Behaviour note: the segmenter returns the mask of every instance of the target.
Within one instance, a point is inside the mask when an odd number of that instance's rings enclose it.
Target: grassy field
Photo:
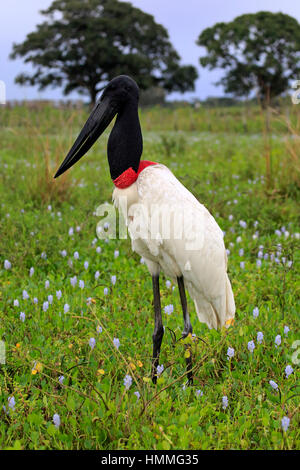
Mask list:
[[[270,135],[263,132],[264,118],[257,109],[152,109],[141,112],[144,141],[144,158],[166,164],[189,190],[210,210],[225,233],[225,241],[229,254],[229,271],[237,307],[235,324],[227,330],[215,331],[198,322],[193,303],[188,299],[195,339],[189,338],[193,352],[195,371],[194,386],[186,387],[184,344],[180,340],[183,324],[178,289],[161,276],[162,306],[174,305],[173,314],[162,313],[165,329],[160,361],[164,369],[155,387],[150,380],[153,326],[152,285],[146,267],[131,249],[129,240],[99,240],[96,236],[96,206],[111,199],[112,186],[106,156],[107,133],[67,175],[54,182],[52,176],[86,118],[86,112],[45,108],[34,111],[26,108],[1,109],[0,194],[0,336],[6,349],[6,363],[0,366],[0,449],[299,449],[299,384],[296,367],[300,357],[299,308],[299,169],[300,141],[296,135],[299,119],[294,105],[288,124],[276,114],[272,115]]]

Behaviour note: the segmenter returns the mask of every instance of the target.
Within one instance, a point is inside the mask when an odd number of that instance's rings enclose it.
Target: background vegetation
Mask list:
[[[129,240],[97,240],[95,228],[100,219],[94,215],[97,205],[111,199],[112,185],[106,160],[106,134],[79,164],[57,181],[52,176],[87,116],[87,110],[54,109],[51,105],[32,110],[27,107],[3,108],[1,112],[0,189],[0,336],[6,344],[6,364],[0,365],[0,448],[34,449],[292,449],[299,447],[299,384],[297,380],[297,342],[299,338],[299,131],[300,119],[298,106],[273,110],[270,119],[270,133],[265,132],[265,118],[257,106],[205,109],[188,106],[172,109],[158,107],[140,111],[145,144],[143,158],[165,163],[211,212],[225,233],[225,241],[229,254],[229,272],[237,305],[236,322],[226,331],[209,330],[197,320],[193,304],[189,301],[192,322],[196,336],[192,341],[195,370],[194,387],[186,387],[184,347],[180,338],[183,327],[178,291],[162,278],[162,306],[174,305],[173,313],[163,315],[165,331],[160,361],[164,369],[155,387],[150,380],[153,320],[151,278],[138,256],[132,253]],[[234,348],[234,356],[228,359],[228,348]],[[256,336],[263,332],[261,344]]]

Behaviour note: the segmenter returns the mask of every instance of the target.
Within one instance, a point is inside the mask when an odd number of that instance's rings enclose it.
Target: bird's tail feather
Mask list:
[[[197,314],[200,322],[206,323],[209,328],[220,328],[224,326],[229,327],[233,322],[235,314],[235,305],[234,298],[230,282],[228,277],[226,273],[226,279],[225,284],[224,295],[217,298],[210,302],[203,297],[198,294],[193,288],[190,293],[194,301]]]

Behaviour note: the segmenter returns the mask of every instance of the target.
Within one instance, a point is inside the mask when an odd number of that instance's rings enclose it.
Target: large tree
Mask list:
[[[161,86],[169,92],[174,91],[184,92],[188,90],[193,90],[197,72],[193,66],[180,66],[180,58],[170,42],[167,30],[161,25],[156,23],[152,15],[148,14],[126,2],[115,0],[55,0],[48,9],[41,12],[48,20],[38,25],[36,30],[28,35],[22,44],[14,44],[11,58],[23,57],[25,62],[33,65],[35,71],[31,75],[22,73],[16,77],[16,82],[22,84],[38,85],[40,90],[50,86],[62,86],[65,95],[74,90],[90,96],[91,101],[95,102],[97,94],[106,83],[116,75],[127,74],[134,78],[143,90],[153,86]]]
[[[210,69],[221,68],[225,71],[225,76],[217,83],[223,85],[226,92],[241,96],[248,96],[254,89],[260,98],[262,105],[266,105],[270,100],[286,91],[290,85],[290,81],[298,78],[300,73],[300,26],[296,19],[282,13],[274,13],[262,11],[254,14],[246,14],[238,17],[228,23],[218,23],[211,27],[204,30],[199,36],[197,44],[206,48],[207,54],[200,58],[201,65]]]

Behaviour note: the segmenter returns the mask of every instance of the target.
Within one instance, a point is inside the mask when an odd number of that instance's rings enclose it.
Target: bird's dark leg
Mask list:
[[[157,367],[159,363],[159,359],[160,349],[164,332],[162,323],[161,306],[160,296],[159,281],[159,275],[152,276],[153,291],[154,301],[155,323],[154,330],[152,338],[153,338],[153,348],[152,371],[152,380],[154,384],[157,382]]]
[[[184,326],[184,330],[182,335],[184,339],[190,334],[192,334],[192,326],[190,320],[189,314],[187,308],[187,302],[184,284],[184,280],[183,276],[179,276],[181,277],[177,277],[178,286],[179,290],[182,308],[183,312]],[[185,346],[190,355],[186,359],[187,368],[188,374],[187,373],[188,380],[188,384],[193,384],[193,378],[191,370],[192,368],[192,356],[191,349],[189,346]]]

